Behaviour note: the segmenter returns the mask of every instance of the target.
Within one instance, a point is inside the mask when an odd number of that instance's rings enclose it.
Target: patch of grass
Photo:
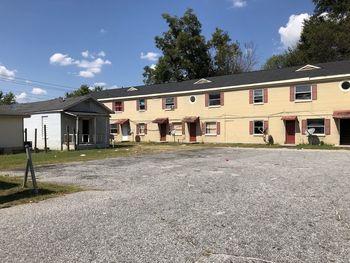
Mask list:
[[[28,203],[37,202],[50,198],[55,197],[66,194],[81,191],[82,189],[76,186],[59,184],[48,183],[42,182],[38,182],[38,194],[36,195],[33,193],[32,188],[22,188],[23,181],[23,177],[0,176],[0,209],[22,204]],[[27,186],[31,186],[31,181],[29,181]]]

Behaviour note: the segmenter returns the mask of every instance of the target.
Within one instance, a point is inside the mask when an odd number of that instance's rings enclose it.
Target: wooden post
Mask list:
[[[69,131],[69,126],[66,126],[66,131],[67,137],[66,141],[67,139],[67,150],[70,151],[70,146]]]
[[[47,153],[47,134],[46,125],[44,125],[44,145],[45,153]]]
[[[73,128],[73,140],[74,150],[77,150],[76,139],[76,130],[77,129]]]
[[[35,128],[34,143],[34,150],[37,154],[38,151],[37,144],[37,128]]]
[[[23,187],[27,187],[28,173],[30,169],[31,175],[33,188],[33,192],[36,194],[38,194],[38,191],[36,179],[33,165],[31,155],[29,144],[25,146],[26,152],[26,156],[27,160],[25,173],[24,178]]]

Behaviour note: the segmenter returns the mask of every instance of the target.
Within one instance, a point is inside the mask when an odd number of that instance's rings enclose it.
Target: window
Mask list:
[[[182,123],[180,122],[178,123],[173,123],[173,129],[175,132],[175,136],[179,136],[182,135]]]
[[[218,94],[209,94],[208,103],[209,106],[217,106],[221,105],[221,100],[220,93],[216,93]]]
[[[205,128],[205,134],[208,135],[217,135],[217,123],[215,122],[206,122],[205,125],[206,125]]]
[[[146,125],[144,123],[140,123],[139,125],[138,123],[138,134],[141,135],[145,135],[146,133]]]
[[[195,103],[196,99],[196,97],[195,96],[191,96],[190,99],[190,100],[191,103]]]
[[[175,98],[173,97],[167,97],[166,99],[165,97],[164,105],[165,103],[164,107],[165,105],[165,109],[174,109],[175,105]]]
[[[260,135],[264,134],[264,125],[263,121],[257,120],[259,121],[254,121],[254,134],[256,135]]]
[[[118,133],[118,124],[110,124],[110,132],[111,134],[115,134]]]
[[[114,111],[117,112],[122,112],[123,110],[123,102],[121,101],[116,101],[114,105]]]
[[[318,134],[323,135],[325,134],[325,126],[324,119],[308,119],[307,122],[307,128],[308,130],[314,128],[312,129],[316,129],[315,130],[314,134]]]
[[[302,85],[300,86],[296,86],[295,89],[295,100],[298,101],[307,100],[311,100],[312,98],[312,92],[311,85]]]
[[[145,99],[140,99],[138,103],[139,103],[139,110],[142,111],[146,110],[145,101]]]
[[[263,103],[264,101],[263,89],[255,89],[253,92],[254,100],[254,104]]]
[[[349,91],[350,87],[350,81],[344,81],[340,83],[340,89],[343,91]]]

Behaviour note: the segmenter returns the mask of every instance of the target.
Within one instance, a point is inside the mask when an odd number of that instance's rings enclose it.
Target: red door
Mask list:
[[[189,123],[189,128],[190,142],[196,142],[196,123]]]
[[[165,124],[159,124],[160,137],[160,141],[166,141],[166,131],[167,125]]]
[[[295,144],[295,121],[287,121],[285,122],[286,128],[286,144]]]

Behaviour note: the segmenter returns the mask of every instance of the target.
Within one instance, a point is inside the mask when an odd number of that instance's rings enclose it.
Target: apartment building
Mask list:
[[[350,145],[350,61],[342,61],[282,69],[250,72],[246,73],[171,83],[107,90],[93,94],[97,99],[114,112],[111,116],[110,123],[110,131],[116,141],[133,141],[137,139],[144,141],[164,142],[169,141],[183,142],[238,143],[265,143],[268,137],[272,138],[274,142],[283,145],[290,145],[306,143],[310,141],[338,145]]]

